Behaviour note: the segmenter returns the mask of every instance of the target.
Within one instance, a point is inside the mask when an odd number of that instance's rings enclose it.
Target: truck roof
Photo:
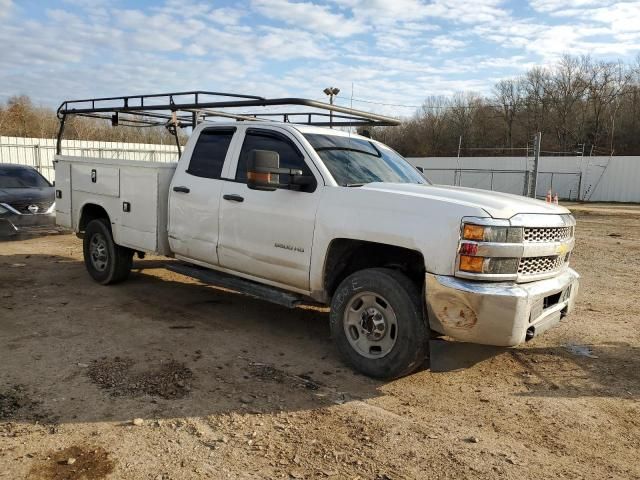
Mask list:
[[[371,139],[353,132],[326,127],[311,125],[298,124],[286,122],[268,120],[266,121],[244,121],[240,122],[222,121],[209,121],[202,122],[202,123],[209,126],[225,126],[223,127],[242,125],[254,127],[275,126],[294,128],[303,134],[319,134],[358,138],[367,140],[371,140]]]

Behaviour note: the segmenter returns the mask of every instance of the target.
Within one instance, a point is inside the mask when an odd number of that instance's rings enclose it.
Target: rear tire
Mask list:
[[[104,285],[116,283],[125,280],[128,276],[132,267],[133,250],[114,244],[113,237],[108,220],[102,218],[91,220],[88,224],[85,230],[83,241],[83,246],[84,260],[87,271],[95,281]]]
[[[358,271],[342,281],[332,298],[330,318],[330,323],[332,335],[343,358],[356,370],[372,377],[389,379],[407,375],[422,365],[428,353],[429,328],[425,316],[421,290],[405,275],[399,271],[383,268],[374,268]]]

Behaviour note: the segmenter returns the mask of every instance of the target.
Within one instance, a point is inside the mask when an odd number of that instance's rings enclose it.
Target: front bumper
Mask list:
[[[568,268],[553,278],[527,283],[499,283],[472,281],[449,276],[426,274],[426,298],[429,321],[432,329],[460,341],[499,346],[515,346],[540,334],[555,325],[568,313],[573,309],[579,286],[579,275],[573,270]]]
[[[0,216],[0,236],[5,236],[15,234],[25,227],[50,226],[55,226],[55,213],[33,214],[18,214],[8,213]]]

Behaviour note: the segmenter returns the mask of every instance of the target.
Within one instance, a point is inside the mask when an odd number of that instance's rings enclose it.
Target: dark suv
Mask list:
[[[23,227],[50,225],[55,225],[55,197],[54,188],[38,171],[31,167],[23,165],[7,164],[0,164],[0,237],[17,233]]]

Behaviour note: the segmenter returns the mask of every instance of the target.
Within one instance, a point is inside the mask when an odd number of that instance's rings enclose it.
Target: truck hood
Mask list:
[[[374,182],[358,188],[411,197],[429,198],[442,201],[481,208],[494,218],[508,219],[518,214],[564,214],[571,213],[566,208],[526,197],[505,193],[462,187],[394,183]]]

